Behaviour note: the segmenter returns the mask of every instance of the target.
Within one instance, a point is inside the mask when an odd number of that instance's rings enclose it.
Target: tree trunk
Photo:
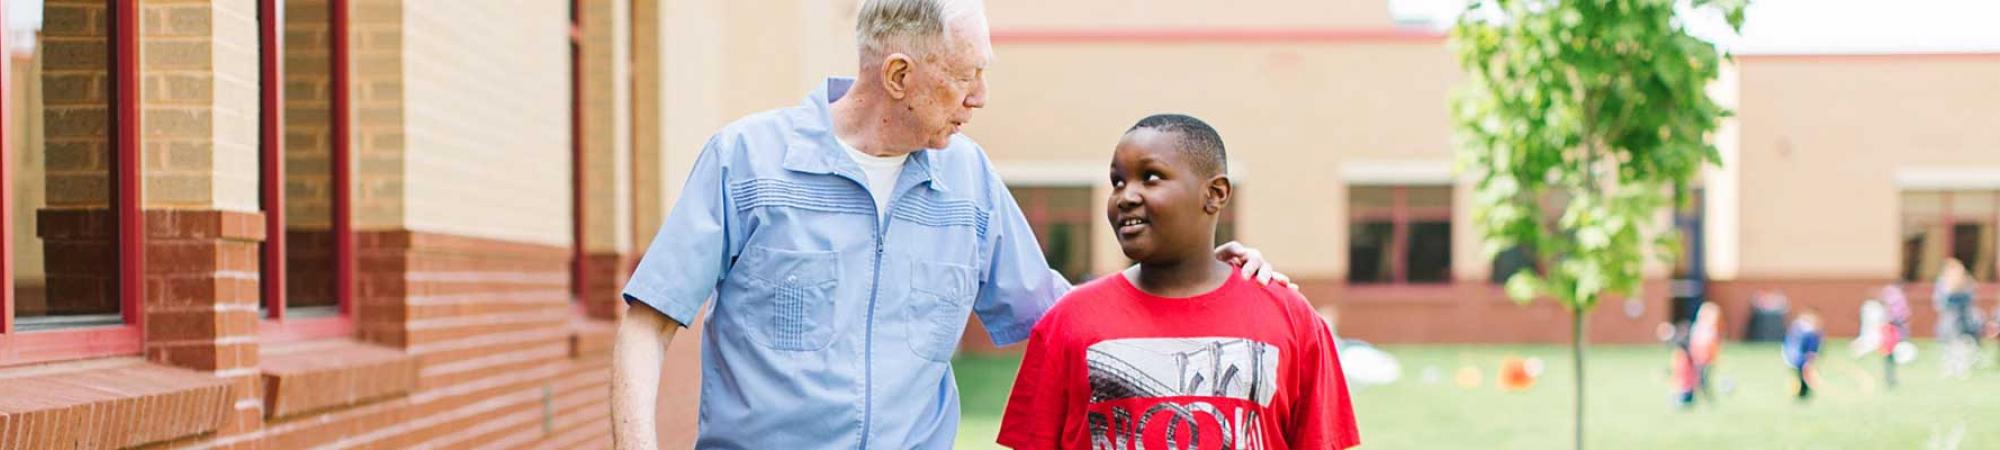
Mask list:
[[[1574,448],[1580,450],[1584,448],[1584,392],[1585,383],[1584,360],[1584,315],[1581,309],[1571,310],[1572,328],[1572,359],[1575,373],[1574,388],[1573,422],[1574,426]]]

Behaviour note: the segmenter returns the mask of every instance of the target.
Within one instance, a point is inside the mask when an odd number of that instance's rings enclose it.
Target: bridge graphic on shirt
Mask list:
[[[1274,346],[1249,339],[1229,337],[1204,337],[1196,338],[1138,338],[1106,340],[1087,347],[1086,358],[1093,407],[1085,414],[1094,450],[1130,450],[1147,448],[1257,450],[1269,448],[1270,437],[1265,435],[1258,408],[1248,406],[1249,401],[1260,407],[1269,407],[1275,392],[1279,350]]]
[[[1092,403],[1118,399],[1193,396],[1233,398],[1253,401],[1262,406],[1268,406],[1275,391],[1279,350],[1274,346],[1245,338],[1225,337],[1200,337],[1196,338],[1132,338],[1101,341],[1088,347],[1086,356]]]

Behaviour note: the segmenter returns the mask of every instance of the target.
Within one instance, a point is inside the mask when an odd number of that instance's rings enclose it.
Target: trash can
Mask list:
[[[1775,342],[1782,341],[1786,330],[1785,320],[1788,310],[1788,301],[1783,295],[1778,294],[1760,296],[1752,300],[1750,314],[1744,339],[1747,342]]]

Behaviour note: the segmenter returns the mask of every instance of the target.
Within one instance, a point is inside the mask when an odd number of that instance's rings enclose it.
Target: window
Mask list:
[[[329,0],[260,0],[259,7],[261,58],[261,194],[267,229],[263,258],[264,335],[277,340],[321,338],[351,334],[353,328],[349,313],[352,273],[352,234],[347,221],[349,177],[345,87],[344,17]]]
[[[1984,282],[2000,281],[2000,273],[1996,273],[1996,249],[2000,249],[2000,243],[1996,243],[1996,228],[2000,228],[2000,190],[1954,190],[1950,191],[1907,191],[1902,194],[1902,253],[1901,278],[1906,281],[1923,282],[1935,279],[1947,257],[1962,261],[1974,279]]]
[[[0,51],[4,51],[5,85],[0,125],[7,128],[0,146],[0,237],[6,251],[0,257],[0,338],[0,365],[139,353],[143,221],[138,208],[137,126],[135,2],[56,2],[5,0],[5,32],[0,34]]]
[[[1354,186],[1349,189],[1349,257],[1348,278],[1349,283],[1366,284],[1444,283],[1451,281],[1451,222],[1453,190],[1451,186]]]
[[[1543,268],[1538,267],[1540,256],[1532,244],[1524,244],[1509,248],[1496,255],[1493,260],[1490,281],[1495,284],[1503,284],[1516,273],[1530,269],[1536,273],[1545,273]],[[1542,219],[1548,224],[1555,224],[1560,220],[1568,204],[1569,195],[1566,191],[1553,190],[1545,192],[1538,203],[1542,210]]]
[[[1060,187],[1042,186],[1009,187],[1027,219],[1051,267],[1073,283],[1087,280],[1090,275],[1092,224],[1103,219],[1102,204],[1097,202],[1089,186]]]

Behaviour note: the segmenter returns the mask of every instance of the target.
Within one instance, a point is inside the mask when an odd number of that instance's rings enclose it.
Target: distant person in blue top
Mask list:
[[[703,148],[675,205],[623,292],[630,307],[619,327],[612,368],[614,440],[619,448],[657,448],[655,402],[665,344],[713,297],[701,341],[700,448],[765,449],[949,449],[959,424],[958,396],[949,364],[969,314],[976,313],[997,345],[1017,343],[1071,284],[1049,268],[1025,218],[979,146],[958,132],[986,102],[985,69],[993,60],[982,3],[968,0],[868,0],[856,18],[861,72],[854,78],[829,78],[798,106],[750,115],[720,129]],[[1241,265],[1241,275],[1283,281],[1254,250],[1228,243],[1216,250],[1216,258]]]
[[[1820,315],[1815,308],[1808,308],[1799,314],[1788,328],[1783,344],[1782,351],[1785,360],[1797,375],[1799,387],[1796,398],[1803,401],[1811,397],[1811,386],[1816,380],[1812,373],[1819,356],[1823,333],[1820,323]]]

